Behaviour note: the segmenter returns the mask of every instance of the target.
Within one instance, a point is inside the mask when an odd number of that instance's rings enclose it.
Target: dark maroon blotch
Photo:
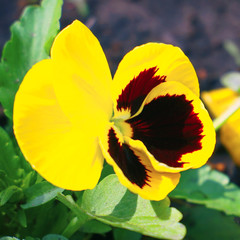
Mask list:
[[[140,72],[138,76],[133,78],[125,88],[119,96],[117,102],[117,109],[120,111],[124,109],[125,110],[130,109],[131,115],[133,115],[137,112],[145,98],[152,89],[158,85],[163,82],[165,82],[166,76],[155,76],[156,72],[158,71],[158,67],[153,67],[151,68],[143,70],[145,71]]]
[[[113,129],[111,128],[108,135],[109,139],[108,143],[109,145],[109,150],[108,150],[111,156],[122,171],[126,178],[132,183],[137,185],[141,188],[145,187],[144,186],[144,185],[148,185],[149,177],[147,173],[149,170],[141,163],[139,159],[129,147],[126,143],[120,144],[116,135]]]
[[[135,139],[141,140],[158,161],[166,164],[172,167],[183,167],[183,163],[179,162],[183,154],[190,153],[201,149],[202,147],[201,142],[203,129],[203,125],[198,116],[193,110],[192,101],[186,100],[185,95],[171,95],[173,96],[167,95],[156,98],[152,101],[144,106],[143,111],[137,116],[126,121],[132,126],[133,134],[132,138]]]

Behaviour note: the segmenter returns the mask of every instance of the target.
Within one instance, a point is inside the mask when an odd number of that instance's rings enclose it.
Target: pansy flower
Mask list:
[[[37,172],[51,183],[62,188],[72,190],[82,190],[94,188],[98,182],[103,167],[104,159],[112,166],[120,181],[124,185],[131,191],[146,199],[161,200],[179,184],[180,172],[192,168],[197,168],[206,163],[213,151],[215,143],[215,133],[212,122],[199,97],[199,88],[197,76],[189,60],[179,48],[161,43],[149,43],[135,48],[126,55],[120,63],[113,79],[105,56],[97,39],[86,26],[76,20],[58,34],[52,46],[50,59],[41,61],[32,67],[26,75],[16,95],[14,106],[14,131],[19,145],[26,159]]]
[[[229,152],[232,158],[236,164],[240,167],[240,147],[239,149],[240,143],[240,108],[235,113],[231,115],[227,121],[223,125],[220,129],[220,138],[221,142],[224,146]],[[209,110],[211,114],[215,117],[219,117],[233,105],[238,98],[239,102],[239,94],[235,91],[229,88],[220,88],[216,89],[206,92],[208,91],[202,93],[202,98]]]

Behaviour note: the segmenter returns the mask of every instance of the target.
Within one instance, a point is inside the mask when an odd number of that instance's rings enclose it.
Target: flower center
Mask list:
[[[121,115],[121,116],[117,118],[113,118],[111,121],[115,124],[114,125],[123,136],[126,136],[131,138],[133,135],[132,127],[131,126],[129,123],[125,122],[126,119],[129,119],[129,116],[127,115]]]

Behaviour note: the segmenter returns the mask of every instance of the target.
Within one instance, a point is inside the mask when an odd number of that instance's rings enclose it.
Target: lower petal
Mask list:
[[[204,165],[213,152],[215,144],[215,131],[211,120],[207,112],[199,98],[187,88],[183,85],[177,82],[167,82],[158,86],[153,89],[145,100],[143,105],[141,106],[142,112],[126,121],[132,128],[132,135],[128,136],[135,140],[139,140],[145,145],[150,157],[153,166],[157,171],[176,172],[192,168],[196,168]]]
[[[108,135],[108,139],[101,142],[101,146],[104,156],[109,164],[113,166],[114,170],[118,177],[120,182],[125,186],[131,191],[137,194],[146,199],[153,200],[159,200],[163,199],[175,188],[179,181],[180,175],[179,173],[162,173],[157,171],[152,167],[151,163],[147,157],[144,153],[133,146],[129,144],[130,142],[120,134],[116,128],[112,126],[109,130]]]
[[[62,109],[56,97],[52,83],[57,74],[51,60],[44,60],[34,66],[26,75],[16,95],[14,106],[14,132],[19,145],[26,159],[38,173],[51,183],[59,187],[72,190],[81,190],[94,188],[98,181],[100,176],[103,162],[103,157],[100,150],[97,136],[91,129],[92,120],[88,118],[88,125],[84,125],[84,122],[79,121],[79,126],[72,123]]]

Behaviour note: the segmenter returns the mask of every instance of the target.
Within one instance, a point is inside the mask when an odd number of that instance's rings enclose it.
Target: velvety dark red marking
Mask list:
[[[123,108],[125,110],[130,109],[131,113],[131,115],[135,114],[137,112],[148,93],[155,87],[160,84],[160,83],[165,82],[166,76],[155,76],[155,74],[158,70],[157,66],[152,68],[146,69],[139,74],[138,76],[133,78],[125,88],[119,96],[118,100],[117,101],[117,108],[120,112]]]
[[[109,139],[108,143],[109,145],[109,153],[123,173],[128,179],[131,183],[138,185],[141,189],[145,184],[150,185],[147,183],[149,177],[147,173],[149,170],[145,168],[145,167],[139,160],[139,159],[134,153],[127,145],[123,143],[122,145],[119,143],[115,133],[113,129],[111,128],[108,135]]]
[[[144,106],[143,111],[137,116],[126,121],[131,124],[133,131],[133,139],[141,140],[158,161],[166,164],[172,167],[182,167],[183,163],[179,162],[183,154],[189,153],[202,149],[201,143],[203,128],[203,126],[198,116],[195,112],[194,114],[192,102],[187,100],[184,95],[173,95],[171,96],[167,94],[166,96],[160,96]]]

